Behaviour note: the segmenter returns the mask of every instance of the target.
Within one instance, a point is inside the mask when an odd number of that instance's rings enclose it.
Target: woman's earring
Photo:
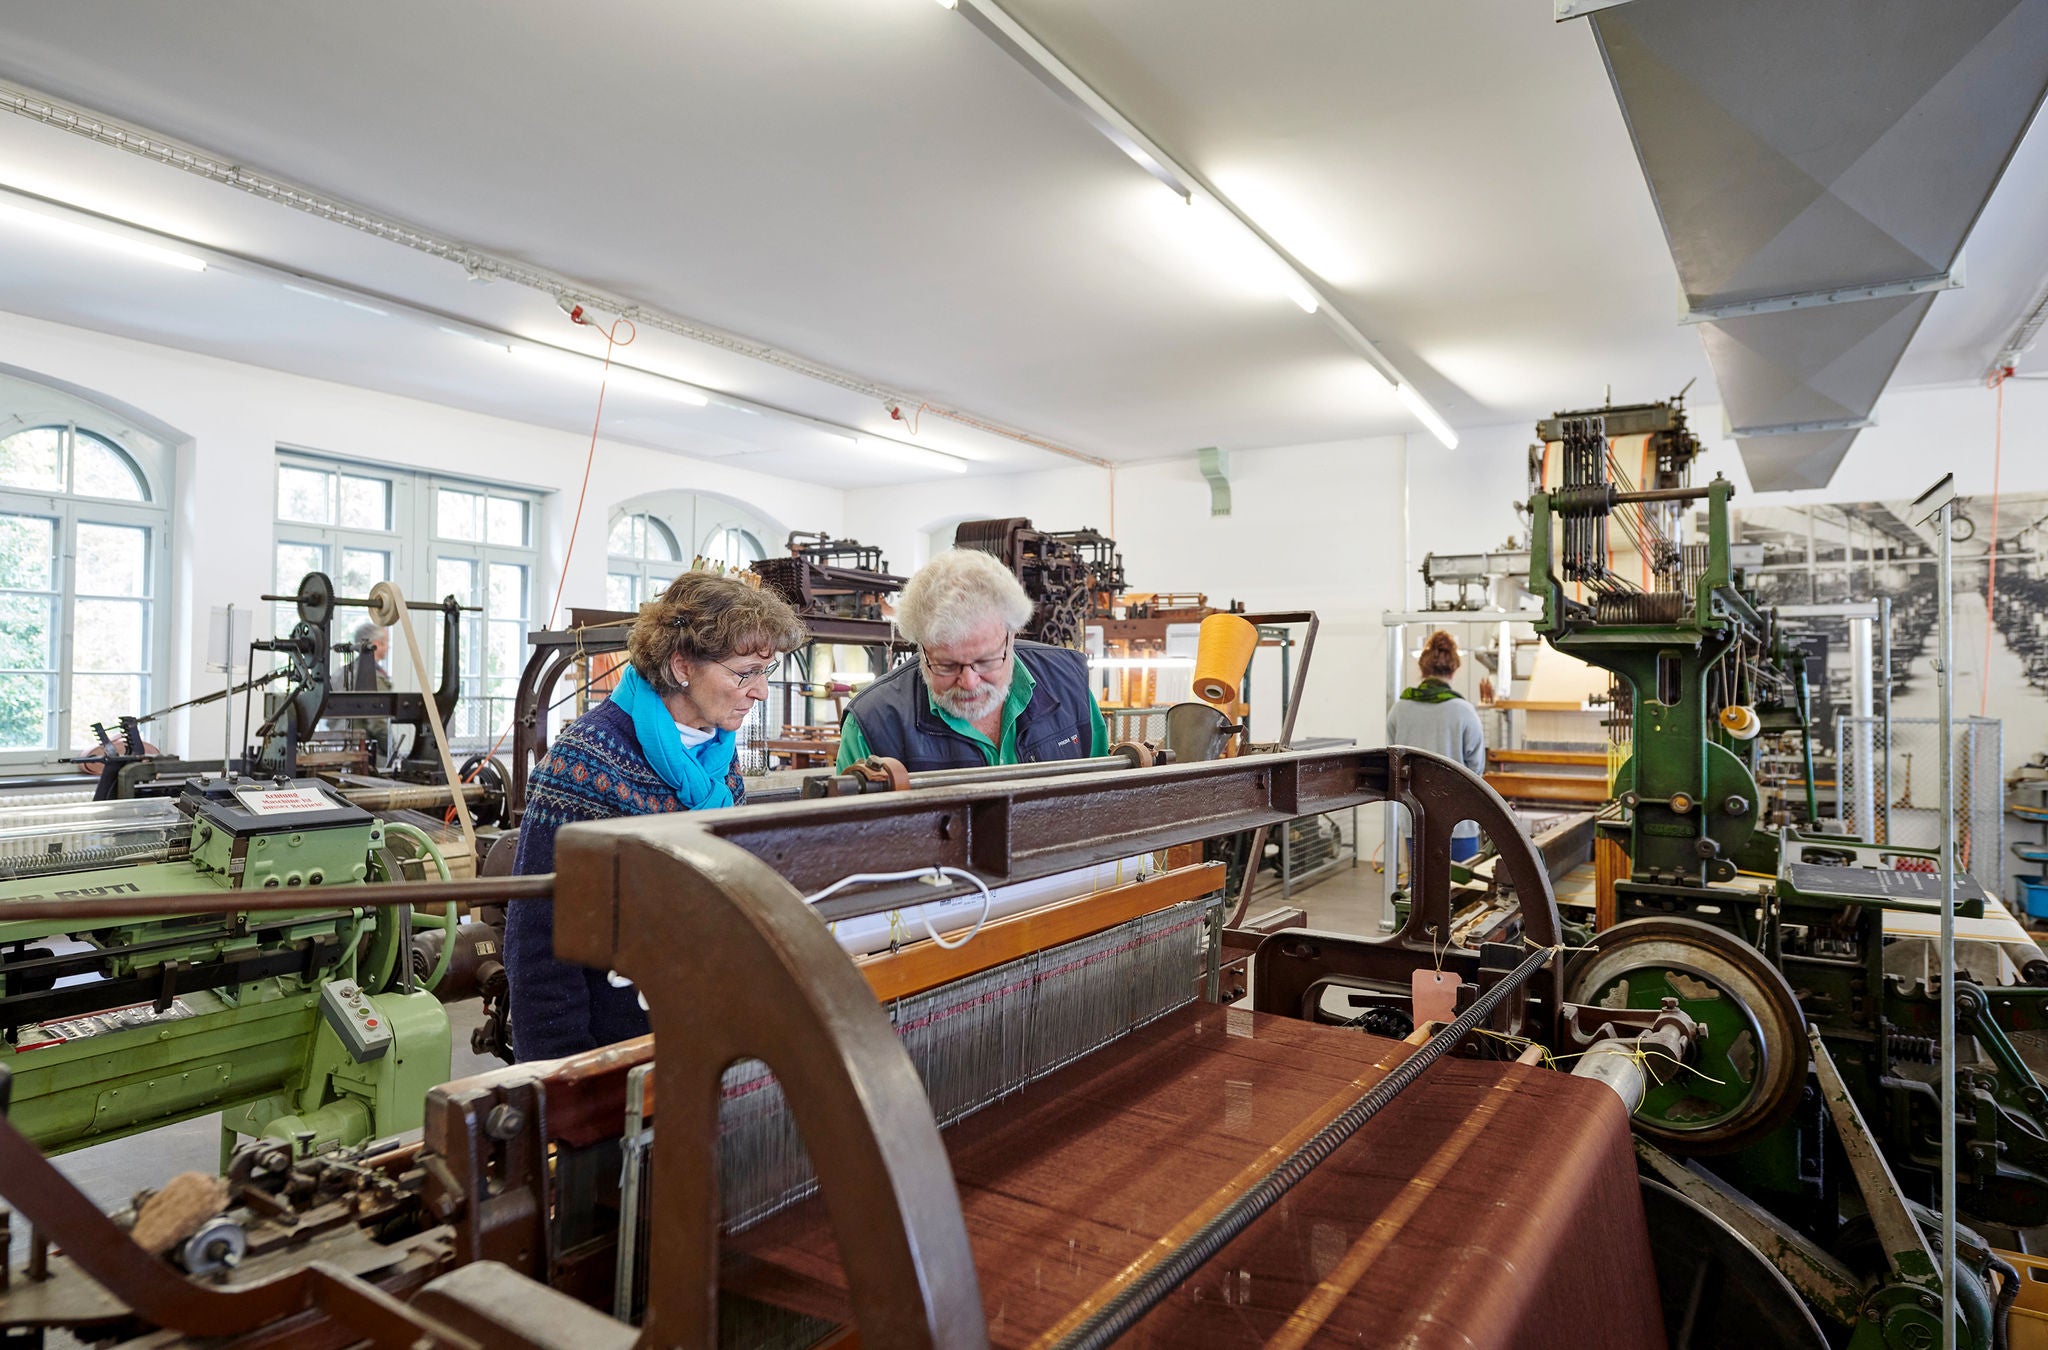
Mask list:
[[[680,688],[689,688],[689,681],[685,679],[680,681]]]

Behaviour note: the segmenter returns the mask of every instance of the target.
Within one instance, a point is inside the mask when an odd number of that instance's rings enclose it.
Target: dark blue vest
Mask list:
[[[912,660],[872,683],[847,706],[875,755],[899,759],[912,772],[984,766],[988,761],[981,745],[948,725],[932,709],[921,661]],[[1086,758],[1092,750],[1094,706],[1089,688],[1087,658],[1081,651],[1018,640],[1014,651],[1035,680],[1032,697],[1018,717],[1015,738],[1019,763]]]

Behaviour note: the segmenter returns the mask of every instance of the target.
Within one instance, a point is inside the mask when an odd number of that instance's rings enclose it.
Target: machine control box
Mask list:
[[[391,1046],[392,1033],[387,1021],[376,1005],[351,978],[327,981],[322,986],[320,1000],[322,1013],[356,1062],[367,1062],[381,1058]]]

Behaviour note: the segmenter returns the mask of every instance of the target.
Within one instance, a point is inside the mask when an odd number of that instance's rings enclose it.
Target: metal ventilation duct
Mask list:
[[[1760,490],[1825,486],[1863,424],[1937,292],[1957,284],[1962,245],[2048,89],[2048,0],[1609,0],[1590,18],[1670,245],[1691,323],[1697,323],[1752,484]],[[1559,18],[1585,12],[1601,0],[1558,0]]]

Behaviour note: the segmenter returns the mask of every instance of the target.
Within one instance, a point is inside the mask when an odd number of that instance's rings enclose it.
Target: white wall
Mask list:
[[[177,429],[188,438],[177,450],[172,530],[171,656],[166,703],[209,689],[219,677],[203,673],[206,617],[215,605],[258,609],[271,581],[276,451],[280,444],[345,457],[543,489],[551,493],[543,508],[534,621],[543,622],[561,572],[588,444],[585,437],[0,312],[0,362],[62,380],[133,407]],[[603,606],[607,520],[613,504],[661,489],[693,489],[739,499],[792,528],[842,530],[843,493],[683,456],[600,440],[562,604]],[[186,749],[180,728],[167,748]]]
[[[1203,591],[1214,605],[1240,599],[1252,610],[1313,609],[1321,616],[1320,634],[1297,726],[1297,736],[1349,736],[1368,746],[1384,742],[1383,637],[1379,615],[1401,605],[1405,465],[1410,449],[1399,436],[1233,454],[1230,463],[1232,515],[1211,517],[1209,489],[1193,458],[1127,467],[1115,474],[1113,518],[1109,473],[1081,466],[1032,474],[848,492],[845,527],[853,537],[882,546],[895,569],[906,573],[922,560],[922,536],[935,526],[965,516],[1025,516],[1045,529],[1098,528],[1118,539],[1133,590]],[[1271,692],[1279,673],[1263,664],[1254,670],[1257,692]],[[1255,706],[1259,735],[1277,735],[1277,723]]]

